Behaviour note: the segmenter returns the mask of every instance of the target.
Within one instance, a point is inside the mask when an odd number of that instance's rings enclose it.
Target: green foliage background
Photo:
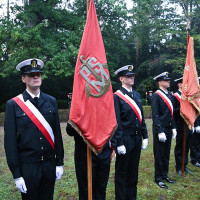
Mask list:
[[[195,55],[198,71],[200,68],[200,0],[183,0],[179,1],[175,0],[133,0],[133,8],[127,8],[124,0],[94,0],[96,6],[97,14],[104,42],[113,89],[117,90],[120,84],[114,75],[114,71],[118,68],[127,64],[133,64],[136,73],[135,88],[145,99],[145,92],[149,90],[155,90],[157,87],[152,78],[156,75],[164,71],[170,72],[172,78],[176,78],[182,76],[186,54],[186,23],[188,18],[191,17],[191,34],[194,38],[195,48]],[[20,76],[15,69],[16,65],[25,59],[36,57],[41,59],[45,62],[42,90],[54,96],[60,100],[66,99],[66,94],[72,91],[74,70],[86,19],[86,0],[74,0],[72,4],[70,0],[26,0],[22,6],[15,4],[11,6],[9,15],[0,17],[0,94],[1,92],[0,105],[4,104],[7,100],[23,91],[24,85],[21,83]],[[172,81],[171,90],[177,90],[175,85]]]

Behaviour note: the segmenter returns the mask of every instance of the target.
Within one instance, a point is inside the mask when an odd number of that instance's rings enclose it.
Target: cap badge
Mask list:
[[[128,70],[131,71],[132,71],[132,66],[128,66]]]
[[[37,60],[32,60],[31,62],[31,66],[34,68],[37,67]]]

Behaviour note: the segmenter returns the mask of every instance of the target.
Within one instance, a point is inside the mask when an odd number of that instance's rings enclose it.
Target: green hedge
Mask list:
[[[59,109],[59,112],[58,110],[59,114],[60,122],[67,122],[68,118],[68,109]]]
[[[59,109],[59,114],[60,122],[67,122],[68,118],[68,109]],[[150,118],[152,117],[151,108],[150,106],[143,106],[144,115],[145,119]],[[0,126],[2,126],[4,121],[4,114],[5,116],[4,112],[1,112],[0,115]]]
[[[57,100],[58,109],[67,109],[68,107],[68,105],[67,100]],[[3,112],[5,112],[6,104],[4,103],[5,104],[1,104],[0,107],[0,113]]]
[[[58,110],[59,114],[60,122],[67,122],[68,118],[68,109],[59,109],[59,112]],[[0,126],[3,126],[5,114],[6,113],[2,112],[0,114]]]
[[[1,112],[0,115],[0,126],[2,126],[4,122],[4,116],[5,116],[4,112]]]
[[[145,119],[150,118],[152,118],[152,113],[151,106],[143,106],[144,117]]]
[[[7,104],[1,104],[0,107],[0,113],[5,111],[6,105]]]
[[[58,109],[67,109],[68,107],[68,105],[67,100],[57,100],[57,103]]]

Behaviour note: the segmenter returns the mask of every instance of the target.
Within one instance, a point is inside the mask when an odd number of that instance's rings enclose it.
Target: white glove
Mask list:
[[[124,145],[120,145],[122,146],[117,147],[117,150],[119,155],[124,154],[126,154],[126,149]]]
[[[56,179],[59,180],[62,178],[63,174],[63,166],[56,166]]]
[[[195,130],[194,125],[192,128],[192,134],[193,134]]]
[[[24,179],[22,177],[14,179],[15,181],[16,187],[23,193],[27,193],[27,190]]]
[[[196,126],[198,127],[195,127],[195,131],[198,133],[200,133],[200,126]]]
[[[167,140],[166,136],[164,132],[160,133],[159,132],[158,137],[160,142],[165,142]]]
[[[175,139],[177,135],[177,133],[176,129],[172,129],[172,138]]]
[[[144,139],[143,140],[142,150],[145,150],[147,148],[148,144],[148,138]]]

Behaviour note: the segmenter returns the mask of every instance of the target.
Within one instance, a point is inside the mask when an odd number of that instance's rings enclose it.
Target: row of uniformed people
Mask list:
[[[4,140],[6,156],[8,165],[12,173],[17,188],[21,191],[22,199],[31,200],[49,200],[53,199],[55,180],[61,178],[63,174],[63,164],[64,152],[59,120],[58,111],[55,98],[44,93],[40,89],[42,82],[41,74],[44,63],[38,59],[28,59],[18,64],[16,69],[21,72],[22,81],[26,86],[26,90],[21,94],[6,102],[5,122],[4,125],[5,135]],[[114,94],[115,107],[117,115],[118,129],[112,139],[112,143],[117,154],[116,163],[116,199],[136,199],[138,174],[138,168],[141,150],[143,141],[143,150],[148,146],[148,137],[142,109],[142,102],[139,94],[131,88],[134,82],[133,66],[125,66],[116,71],[122,84],[118,93]],[[99,156],[93,154],[92,158],[93,164],[93,196],[95,200],[105,200],[106,188],[109,176],[111,155],[111,148],[107,145]],[[87,199],[87,182],[86,151],[86,145],[78,134],[70,127],[70,126],[66,126],[68,134],[74,136],[75,142],[75,163],[79,192],[79,199]],[[134,104],[136,111],[123,100],[125,99]]]
[[[8,165],[13,175],[17,187],[22,193],[22,199],[34,199],[49,200],[53,198],[55,179],[61,179],[63,172],[63,161],[64,153],[59,121],[58,112],[55,98],[41,92],[40,88],[42,81],[41,74],[44,63],[38,59],[29,59],[20,63],[17,68],[22,74],[22,80],[26,86],[26,90],[20,95],[8,101],[6,105],[5,126],[5,148]],[[136,199],[137,195],[138,169],[141,151],[147,147],[148,143],[148,136],[142,108],[142,102],[140,96],[132,87],[134,83],[134,79],[133,66],[127,65],[117,70],[115,73],[118,77],[122,86],[114,95],[114,101],[118,128],[112,139],[112,144],[116,153],[115,174],[115,193],[116,199],[122,200]],[[168,72],[154,78],[158,81],[159,89],[153,96],[152,104],[155,166],[155,181],[161,187],[167,188],[163,181],[174,182],[168,176],[169,153],[171,144],[172,130],[175,138],[176,133],[175,126],[170,108],[170,100],[173,101],[171,93],[167,91],[169,84]],[[93,195],[95,200],[105,199],[105,192],[109,176],[110,166],[111,149],[108,145],[99,156],[93,154],[92,158],[93,164]],[[86,154],[86,145],[78,134],[69,126],[67,126],[67,133],[75,138],[75,163],[79,192],[79,199],[87,199]],[[41,122],[39,124],[37,118]],[[47,131],[44,131],[44,126]]]
[[[6,103],[5,123],[4,125],[5,133],[5,148],[8,165],[13,175],[15,182],[17,188],[21,191],[22,199],[47,200],[53,199],[54,186],[56,178],[61,179],[63,172],[63,162],[64,152],[57,107],[55,98],[43,93],[40,89],[42,81],[41,74],[44,63],[38,59],[29,59],[22,62],[16,67],[22,73],[22,81],[26,86],[26,90],[20,95],[10,100]],[[131,88],[134,82],[133,66],[125,66],[116,71],[122,86],[114,95],[114,99],[118,129],[112,139],[112,144],[117,155],[116,162],[116,199],[136,199],[138,175],[138,170],[141,148],[145,149],[148,144],[148,137],[142,109],[142,102],[139,94]],[[105,193],[110,169],[111,149],[107,145],[99,156],[93,154],[92,158],[93,164],[93,195],[95,200],[101,199],[105,199]],[[75,138],[75,162],[79,193],[79,199],[87,199],[87,175],[86,158],[86,145],[78,134],[67,125],[67,132]]]
[[[184,120],[180,114],[180,103],[182,91],[182,82],[183,78],[176,79],[175,81],[178,87],[178,91],[173,95],[167,90],[170,86],[170,79],[168,76],[168,72],[164,72],[153,79],[158,82],[159,90],[154,93],[152,99],[152,110],[153,128],[154,146],[155,168],[155,182],[162,188],[168,188],[164,181],[165,180],[170,183],[175,183],[175,181],[170,179],[167,175],[168,171],[171,142],[172,138],[176,139],[176,145],[174,151],[175,156],[176,170],[179,175],[182,175],[182,169],[183,147],[184,125]],[[200,133],[199,118],[197,118],[192,132],[186,125],[186,135],[185,156],[184,171],[190,174],[194,174],[187,168],[188,160],[189,148],[191,152],[191,161],[195,166],[200,167],[199,161],[200,157],[200,150],[199,146],[200,142],[199,137]],[[193,142],[190,142],[192,138]]]
[[[142,104],[140,96],[132,87],[134,83],[134,79],[133,66],[128,65],[118,69],[115,73],[118,77],[122,85],[122,86],[118,91],[114,93],[114,101],[118,127],[112,139],[112,145],[113,145],[117,156],[115,166],[115,196],[116,200],[132,200],[137,198],[138,169],[141,150],[146,148],[148,144],[148,136],[142,108]],[[180,171],[182,159],[182,142],[183,129],[180,127],[183,123],[183,118],[180,119],[180,103],[173,103],[177,98],[174,96],[167,90],[170,85],[170,79],[167,72],[165,72],[153,78],[158,82],[159,89],[154,94],[152,100],[153,133],[153,140],[155,164],[155,182],[162,188],[168,188],[164,181],[171,183],[176,183],[168,177],[169,163],[169,159],[172,137],[177,139],[175,151],[176,169],[180,175]],[[80,144],[84,146],[84,154],[86,158],[86,146],[82,139],[72,128],[69,123],[67,127],[68,134],[73,135],[75,140],[75,160],[76,170],[79,187],[79,199],[86,199],[81,197],[87,196],[87,189],[85,184],[86,182],[87,178],[80,175],[87,171],[81,164],[82,160],[81,157],[82,153],[78,147]],[[107,148],[99,156],[93,155],[93,169],[94,173],[97,172],[96,167],[98,166],[104,166],[105,173],[101,167],[98,173],[106,175],[107,176],[102,176],[104,179],[104,184],[98,187],[94,187],[93,192],[95,199],[105,199],[105,192],[109,175],[109,160],[111,152]],[[185,158],[185,171],[192,173],[186,166],[188,162],[187,158]],[[94,174],[93,182],[97,184],[98,180],[98,176]],[[188,154],[188,143],[186,146],[186,157]],[[198,126],[194,129],[198,132]],[[174,119],[173,116],[173,108],[174,110]],[[176,122],[177,124],[177,132],[176,129]],[[100,193],[103,194],[100,198]],[[178,122],[182,123],[180,126]]]

